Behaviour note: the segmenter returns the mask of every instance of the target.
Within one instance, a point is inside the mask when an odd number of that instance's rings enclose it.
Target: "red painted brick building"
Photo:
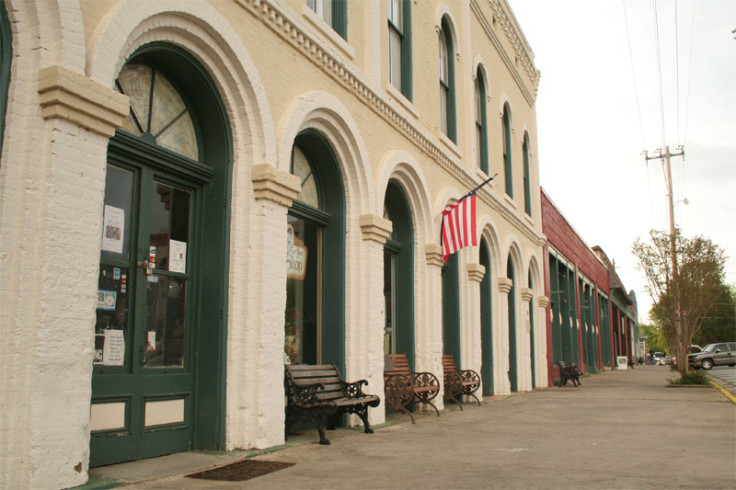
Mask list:
[[[550,298],[549,314],[546,320],[547,334],[547,360],[550,386],[559,375],[558,361],[562,360],[576,365],[584,372],[597,371],[616,363],[617,357],[624,356],[631,362],[635,362],[635,343],[637,331],[635,293],[627,293],[611,262],[600,247],[589,248],[542,188],[541,201],[543,233],[548,237],[545,249],[545,295]]]

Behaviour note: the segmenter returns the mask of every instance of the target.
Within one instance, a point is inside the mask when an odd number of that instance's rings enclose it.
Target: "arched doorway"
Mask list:
[[[493,311],[492,304],[492,269],[491,254],[489,245],[485,238],[481,238],[480,251],[480,264],[485,267],[485,274],[480,284],[481,298],[481,342],[482,354],[481,375],[483,382],[483,396],[492,396],[494,392],[493,375],[493,326],[492,315]]]
[[[512,287],[508,294],[508,322],[509,344],[509,368],[508,375],[512,392],[518,392],[518,377],[517,354],[516,316],[515,299],[516,289],[515,278],[514,261],[510,255],[507,262],[507,278],[511,279]]]
[[[345,205],[342,178],[333,151],[322,135],[312,130],[307,130],[298,135],[293,146],[291,172],[302,179],[301,191],[288,213],[287,300],[285,314],[285,331],[284,362],[309,364],[324,363],[333,363],[344,373],[344,347]]]
[[[232,146],[227,117],[214,85],[199,64],[183,50],[160,42],[141,47],[128,61],[117,77],[116,88],[131,99],[130,118],[109,142],[99,280],[92,392],[90,466],[157,456],[196,448],[217,449],[224,447],[224,375],[228,266],[229,202]]]
[[[414,367],[414,262],[413,257],[414,249],[413,222],[407,197],[401,185],[391,179],[387,187],[384,205],[384,216],[394,224],[392,234],[384,246],[384,289],[386,320],[384,335],[384,354],[405,353],[409,359],[410,365]]]

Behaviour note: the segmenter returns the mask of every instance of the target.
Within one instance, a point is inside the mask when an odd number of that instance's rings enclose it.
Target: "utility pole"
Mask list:
[[[663,154],[661,149],[657,149],[655,155],[650,157],[645,150],[645,161],[656,159],[664,159],[666,168],[667,193],[669,204],[670,246],[672,269],[671,287],[675,299],[677,310],[674,320],[675,331],[678,339],[678,350],[681,350],[682,330],[681,326],[682,322],[682,314],[679,290],[678,269],[676,251],[676,234],[674,212],[674,201],[670,157],[684,156],[684,148],[680,145],[674,153],[670,152],[669,146],[665,146]],[[677,354],[681,364],[684,368],[683,372],[687,371],[687,350],[684,352],[678,352]]]

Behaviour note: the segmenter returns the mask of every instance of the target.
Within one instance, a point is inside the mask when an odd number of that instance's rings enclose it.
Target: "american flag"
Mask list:
[[[469,246],[477,246],[476,225],[476,193],[472,193],[462,199],[450,205],[443,211],[442,222],[442,240],[443,260],[446,262],[451,254],[454,254],[464,247]]]

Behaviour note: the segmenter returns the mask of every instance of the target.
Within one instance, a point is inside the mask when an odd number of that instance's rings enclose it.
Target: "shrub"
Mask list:
[[[688,371],[679,379],[669,379],[670,384],[689,385],[706,385],[710,384],[710,383],[705,373],[701,371]]]

